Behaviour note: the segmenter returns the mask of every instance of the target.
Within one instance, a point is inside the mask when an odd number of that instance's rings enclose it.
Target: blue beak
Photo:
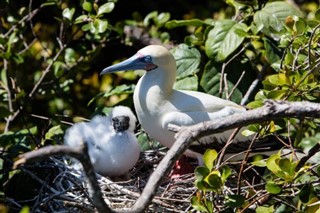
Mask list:
[[[119,63],[105,68],[100,74],[101,75],[112,73],[120,71],[133,70],[141,69],[145,69],[146,65],[145,61],[141,59],[143,58],[137,54],[133,56],[124,61]]]

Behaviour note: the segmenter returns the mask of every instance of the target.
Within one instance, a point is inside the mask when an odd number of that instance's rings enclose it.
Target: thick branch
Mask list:
[[[192,142],[209,135],[231,129],[255,123],[260,123],[263,121],[270,121],[270,120],[288,117],[295,117],[299,118],[306,117],[320,118],[320,104],[308,102],[298,102],[276,101],[267,101],[263,107],[227,117],[217,120],[200,123],[193,126],[185,127],[180,127],[175,130],[179,130],[176,136],[176,141],[162,160],[151,176],[140,197],[131,209],[132,212],[144,212],[154,196],[158,187],[162,181],[168,174],[175,161],[179,158]]]
[[[82,165],[88,180],[89,195],[92,201],[92,204],[96,207],[98,212],[101,213],[109,212],[113,212],[107,205],[103,199],[100,187],[97,181],[96,175],[89,157],[87,147],[85,142],[84,145],[79,147],[74,147],[76,148],[61,145],[44,147],[30,152],[25,153],[19,156],[21,158],[14,163],[14,168],[22,164],[27,163],[38,161],[49,157],[55,155],[67,155],[75,158],[80,161]]]

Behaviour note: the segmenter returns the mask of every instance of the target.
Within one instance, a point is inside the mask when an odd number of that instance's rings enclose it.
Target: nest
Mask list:
[[[22,207],[26,205],[30,207],[31,212],[95,212],[95,209],[90,200],[87,181],[81,166],[70,165],[70,161],[65,157],[50,157],[48,160],[31,164],[27,164],[22,167],[20,172],[16,174],[19,178],[12,178],[6,185],[6,204],[12,212],[19,211]],[[109,207],[115,210],[124,211],[130,209],[140,195],[146,184],[151,174],[166,153],[159,150],[150,150],[141,153],[139,161],[127,176],[114,179],[110,179],[97,174],[97,178],[105,201]],[[194,184],[195,179],[193,174],[187,174],[178,177],[165,180],[158,189],[156,195],[148,208],[147,212],[179,212],[191,210],[190,200],[196,191]],[[29,196],[24,196],[20,193],[25,193]]]

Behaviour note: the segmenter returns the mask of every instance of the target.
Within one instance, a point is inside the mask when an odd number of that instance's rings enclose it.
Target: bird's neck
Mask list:
[[[169,98],[172,92],[172,88],[175,80],[175,70],[171,71],[174,73],[169,73],[165,70],[162,70],[159,68],[148,72],[143,75],[140,79],[136,87],[134,94],[134,102],[138,117],[143,114],[144,116],[147,112],[151,113],[161,113],[157,110],[160,110],[162,105],[164,105]]]

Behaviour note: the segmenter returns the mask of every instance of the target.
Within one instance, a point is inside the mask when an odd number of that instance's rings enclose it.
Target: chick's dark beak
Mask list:
[[[113,127],[116,132],[120,132],[128,130],[129,126],[129,122],[130,120],[128,116],[116,116],[118,117],[113,117],[112,120]]]

